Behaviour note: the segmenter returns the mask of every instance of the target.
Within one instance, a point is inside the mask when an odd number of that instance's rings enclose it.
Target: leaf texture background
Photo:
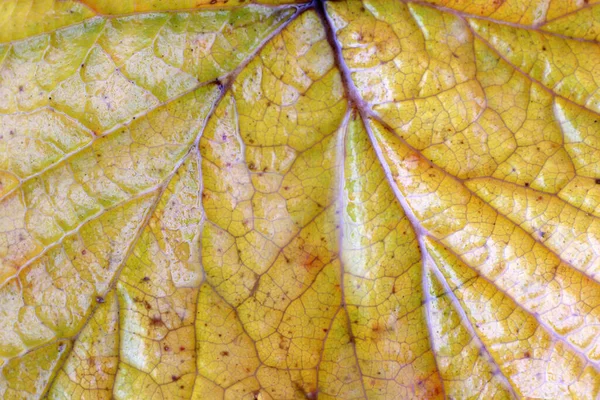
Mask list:
[[[7,399],[473,399],[594,399],[600,396],[600,10],[595,0],[436,0],[256,1],[234,0],[6,0],[0,4],[0,397]]]

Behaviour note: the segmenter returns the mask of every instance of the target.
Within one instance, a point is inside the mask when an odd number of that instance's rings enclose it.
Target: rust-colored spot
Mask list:
[[[372,326],[371,328],[374,333],[377,333],[383,331],[383,328],[379,322],[375,322]]]
[[[303,254],[300,258],[300,264],[305,270],[310,271],[320,268],[322,264],[318,256],[315,256],[309,253],[303,253]]]
[[[419,154],[415,152],[412,152],[406,156],[403,163],[403,167],[410,171],[419,168],[420,164],[424,162],[425,162]]]

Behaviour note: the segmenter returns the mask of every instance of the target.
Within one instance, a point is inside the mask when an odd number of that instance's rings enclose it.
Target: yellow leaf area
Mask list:
[[[297,2],[156,0],[91,1],[9,0],[0,4],[0,211],[0,399],[261,399],[592,399],[600,397],[600,121],[600,8],[593,0],[415,1],[365,0]]]

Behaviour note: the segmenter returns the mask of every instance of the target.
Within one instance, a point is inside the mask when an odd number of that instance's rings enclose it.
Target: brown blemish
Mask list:
[[[371,328],[374,333],[377,333],[382,331],[383,330],[379,322],[375,322]]]
[[[403,165],[406,169],[410,170],[414,170],[418,168],[420,163],[422,162],[422,159],[419,154],[415,152],[411,152],[404,160]]]
[[[314,269],[319,268],[321,264],[320,260],[318,256],[313,256],[313,255],[309,253],[305,253],[301,256],[300,263],[300,264],[305,270],[310,271]]]
[[[280,337],[279,348],[282,350],[288,350],[289,348],[289,344],[283,336]]]

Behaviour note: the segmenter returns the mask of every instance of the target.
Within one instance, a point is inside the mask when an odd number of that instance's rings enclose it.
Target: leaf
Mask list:
[[[600,16],[596,2],[522,0],[490,1],[256,1],[111,1],[13,0],[0,4],[0,397],[8,399],[277,399],[596,398],[600,393],[600,130],[600,49],[597,42]]]

